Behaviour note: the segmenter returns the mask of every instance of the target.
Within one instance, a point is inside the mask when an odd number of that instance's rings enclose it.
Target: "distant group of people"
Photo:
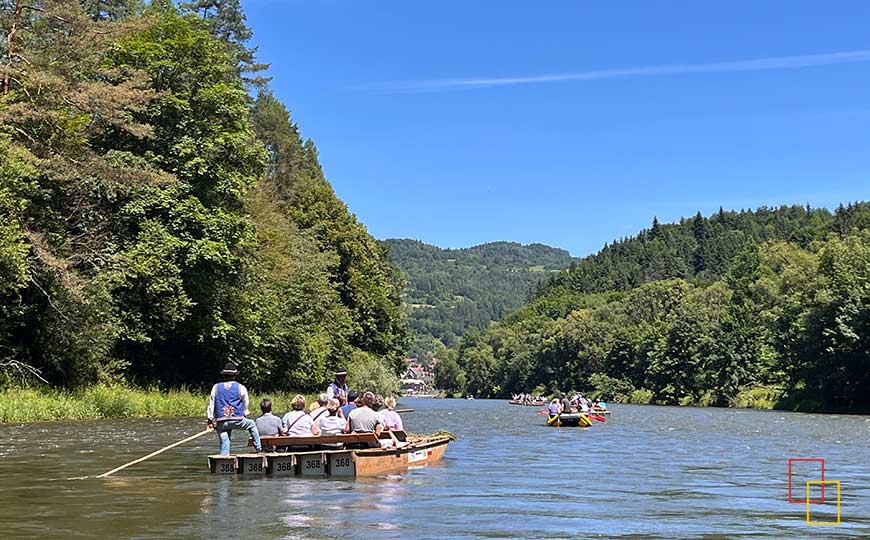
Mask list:
[[[607,405],[604,401],[599,399],[589,400],[581,393],[577,393],[569,400],[563,391],[554,396],[548,405],[547,412],[551,417],[566,414],[578,412],[585,413],[606,411]]]
[[[370,446],[401,446],[393,432],[404,430],[402,419],[395,410],[396,400],[392,395],[385,398],[370,392],[361,393],[348,389],[345,370],[336,370],[335,379],[323,393],[306,409],[305,396],[297,395],[291,400],[291,410],[281,417],[273,415],[271,399],[263,399],[260,404],[261,414],[255,421],[246,417],[249,413],[249,396],[246,388],[236,380],[239,371],[233,363],[228,363],[221,373],[228,380],[214,385],[211,392],[206,413],[208,426],[213,427],[218,434],[220,442],[220,453],[227,456],[230,452],[230,435],[233,430],[246,430],[251,436],[256,452],[263,452],[260,436],[316,437],[352,433],[374,433],[379,437],[385,430],[392,436]],[[318,445],[327,449],[342,448],[342,443],[326,443]]]
[[[544,396],[524,393],[514,394],[513,393],[511,402],[516,404],[529,405],[534,405],[543,403],[546,401]]]

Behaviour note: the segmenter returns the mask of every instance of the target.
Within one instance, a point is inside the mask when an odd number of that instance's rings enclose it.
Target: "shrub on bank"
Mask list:
[[[630,396],[629,402],[633,404],[649,404],[652,402],[654,395],[652,391],[647,389],[642,389],[633,390]]]
[[[204,417],[208,398],[208,393],[183,389],[166,391],[119,386],[98,385],[75,390],[62,390],[45,387],[17,388],[13,387],[0,390],[0,423],[92,419],[191,416]],[[261,395],[251,395],[251,415],[259,415],[259,402],[267,396],[273,403],[273,410],[282,413],[288,410],[294,393],[272,393]]]
[[[764,387],[758,387],[743,390],[733,399],[733,406],[739,408],[770,409],[774,409],[783,397],[783,393],[780,389]]]

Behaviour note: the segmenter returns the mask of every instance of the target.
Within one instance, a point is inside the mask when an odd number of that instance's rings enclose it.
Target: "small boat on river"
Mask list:
[[[547,420],[547,425],[553,427],[591,427],[593,421],[586,414],[577,412],[579,413],[564,413],[560,415],[549,417]]]
[[[539,407],[545,405],[546,401],[539,400],[533,401],[522,401],[510,400],[508,403],[512,405],[516,405],[531,406]]]
[[[426,466],[441,460],[452,437],[448,435],[418,436],[406,436],[404,432],[392,432],[400,442],[398,447],[380,448],[378,437],[373,433],[347,434],[312,437],[289,437],[285,436],[261,437],[261,442],[264,448],[288,449],[283,451],[237,454],[225,456],[215,455],[208,456],[209,471],[216,474],[322,477],[356,477],[375,476],[419,466]],[[328,448],[323,445],[345,445],[345,448]],[[380,438],[391,439],[390,433],[384,431]],[[371,448],[353,448],[367,445],[379,445]]]

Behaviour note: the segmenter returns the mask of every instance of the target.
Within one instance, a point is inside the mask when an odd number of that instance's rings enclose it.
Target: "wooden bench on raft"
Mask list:
[[[342,443],[346,446],[351,445],[374,443],[378,443],[378,437],[373,433],[353,433],[348,434],[313,436],[302,437],[296,436],[261,436],[261,444],[263,448],[278,447],[301,447]],[[407,437],[406,432],[397,430],[392,432],[400,442],[406,441]],[[380,439],[391,439],[390,432],[385,431],[380,434]],[[248,445],[253,447],[253,440],[249,438]]]

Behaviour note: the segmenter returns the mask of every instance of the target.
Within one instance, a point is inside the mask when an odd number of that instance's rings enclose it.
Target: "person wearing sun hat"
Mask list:
[[[348,386],[346,383],[347,370],[343,369],[337,369],[335,373],[335,379],[330,384],[326,391],[327,399],[336,399],[347,402]]]
[[[220,444],[220,455],[230,455],[230,434],[234,429],[247,431],[252,438],[257,452],[262,451],[259,433],[255,422],[245,416],[249,413],[249,396],[246,387],[235,380],[238,374],[237,366],[229,361],[221,372],[226,381],[214,385],[210,393],[209,402],[206,413],[208,426],[213,428],[218,433]]]

